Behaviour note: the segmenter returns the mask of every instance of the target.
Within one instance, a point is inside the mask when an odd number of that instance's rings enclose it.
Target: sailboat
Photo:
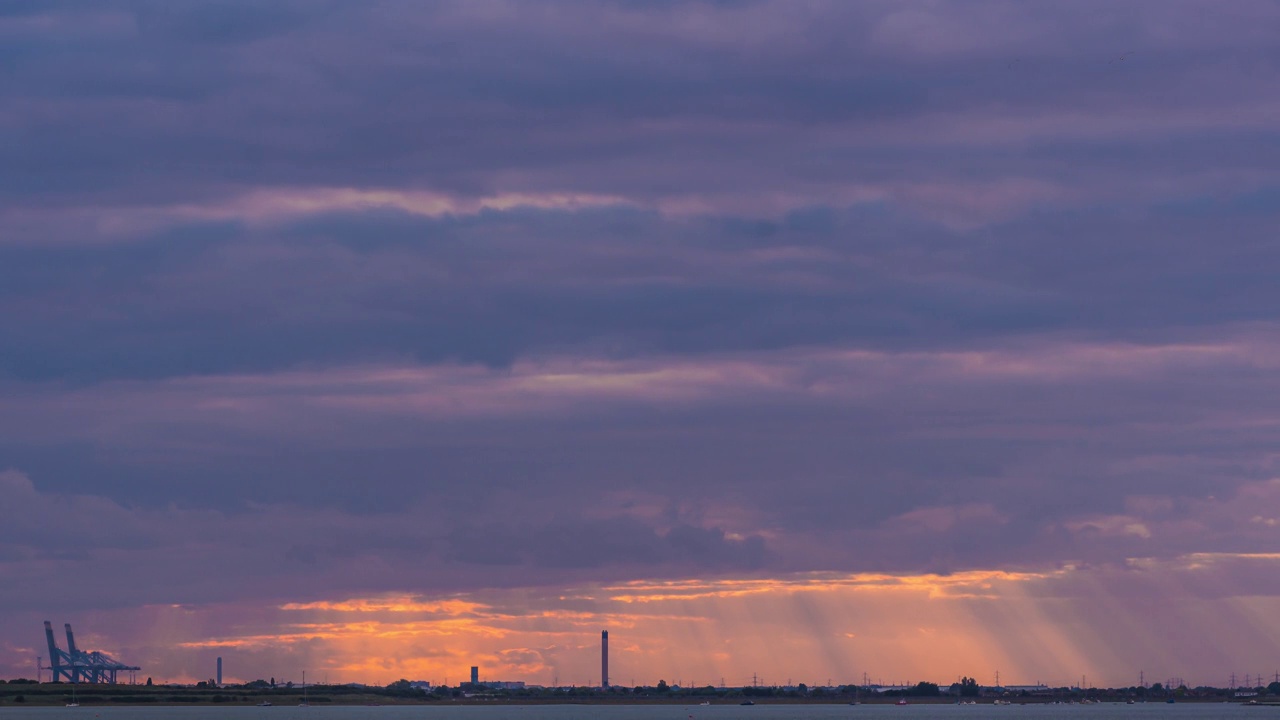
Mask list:
[[[299,703],[299,707],[309,707],[307,700],[307,691],[306,676],[306,672],[304,669],[302,676],[303,680],[302,682],[304,694],[303,701]]]
[[[73,681],[72,686],[72,698],[71,702],[67,703],[65,707],[78,707],[80,706],[78,702],[76,702],[75,697],[76,684]]]

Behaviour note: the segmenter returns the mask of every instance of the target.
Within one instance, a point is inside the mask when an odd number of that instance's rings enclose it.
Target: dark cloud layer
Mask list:
[[[814,571],[951,571],[1269,550],[1278,538],[1275,476],[1280,185],[1280,18],[1273,3],[902,4],[898,3],[99,3],[8,3],[0,15],[0,471],[0,609],[25,612],[201,602],[247,603],[395,590],[435,593],[544,583]],[[100,588],[93,597],[51,599],[32,590],[76,582]]]

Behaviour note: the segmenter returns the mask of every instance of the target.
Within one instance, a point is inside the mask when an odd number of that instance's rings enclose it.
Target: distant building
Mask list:
[[[883,693],[893,691],[904,691],[914,689],[916,685],[871,685],[866,688],[878,693]]]
[[[1033,685],[1006,685],[995,688],[983,688],[986,689],[992,689],[997,691],[1014,692],[1024,692],[1033,693],[1050,691],[1049,687],[1043,684],[1035,684]]]
[[[526,683],[522,681],[487,681],[480,684],[484,687],[497,690],[522,690],[526,688]]]
[[[471,666],[470,671],[470,683],[474,685],[479,684],[479,666]]]

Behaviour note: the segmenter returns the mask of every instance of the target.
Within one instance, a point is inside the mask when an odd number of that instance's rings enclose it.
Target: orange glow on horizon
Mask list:
[[[1172,665],[1166,672],[1190,675],[1182,668],[1195,660],[1182,645],[1172,643],[1163,625],[1172,616],[1195,629],[1194,619],[1214,612],[1250,628],[1258,644],[1280,639],[1280,629],[1268,627],[1266,618],[1280,608],[1275,597],[1225,598],[1218,602],[1179,600],[1164,616],[1126,598],[1125,582],[1170,588],[1194,579],[1230,582],[1223,573],[1238,565],[1280,562],[1280,554],[1201,553],[1168,560],[1135,559],[1119,568],[1064,567],[1039,571],[975,570],[951,574],[813,573],[783,577],[636,581],[568,588],[494,590],[432,598],[409,593],[279,604],[274,616],[219,637],[190,638],[178,644],[186,653],[237,653],[239,666],[305,667],[341,680],[384,684],[400,678],[457,682],[470,665],[479,665],[486,679],[523,680],[532,684],[598,684],[599,630],[611,629],[611,665],[620,684],[653,684],[659,680],[741,685],[756,672],[769,683],[861,680],[863,671],[875,682],[942,681],[963,674],[981,677],[1000,669],[1006,682],[1066,684],[1081,675],[1121,682],[1134,662],[1158,674],[1162,660]]]

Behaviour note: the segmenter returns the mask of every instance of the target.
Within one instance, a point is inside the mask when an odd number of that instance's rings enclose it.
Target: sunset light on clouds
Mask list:
[[[462,681],[473,664],[490,680],[598,685],[600,631],[609,629],[615,683],[716,684],[993,680],[1134,685],[1140,672],[1208,684],[1280,664],[1280,7],[1270,2],[547,2],[101,2],[0,6],[0,149],[0,528],[0,677],[34,676],[43,620],[74,623],[83,644],[135,662],[158,681],[203,681],[221,656],[231,679],[322,677],[341,682]]]

